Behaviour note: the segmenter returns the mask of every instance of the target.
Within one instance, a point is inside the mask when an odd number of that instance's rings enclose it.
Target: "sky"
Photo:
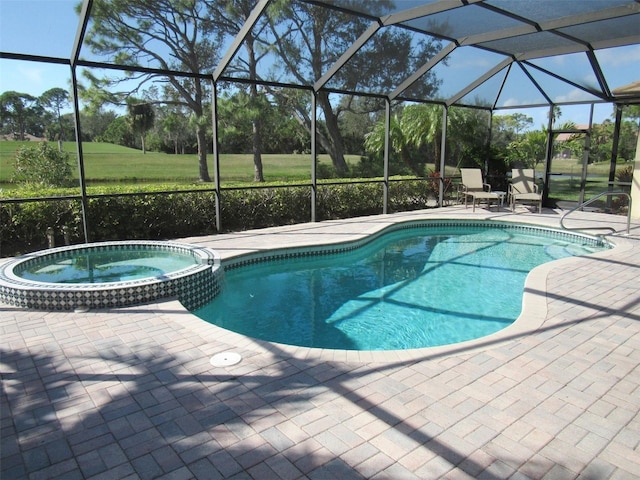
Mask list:
[[[77,31],[78,25],[75,7],[80,0],[0,0],[0,51],[69,58]],[[12,90],[37,96],[54,87],[70,88],[70,70],[69,66],[4,59],[0,59],[0,92]],[[597,51],[596,55],[612,88],[616,88],[640,79],[640,44],[627,47]],[[580,78],[588,76],[594,77],[592,70],[585,67],[586,55],[576,54],[568,57],[557,57],[540,61],[540,66],[563,70],[576,82],[586,84],[595,84],[595,78]],[[561,106],[562,115],[561,122],[572,121],[578,124],[586,124],[589,119],[589,106]],[[468,69],[450,78],[474,78],[482,73],[481,56],[476,53],[475,63],[468,57],[464,58],[463,49],[455,53],[465,60],[459,63]],[[533,127],[538,128],[547,123],[548,108],[501,110],[498,114],[522,113],[533,118]],[[598,123],[611,116],[612,107],[609,103],[594,106],[594,122]],[[512,101],[515,106],[526,96],[516,81],[513,86],[513,99],[505,98],[504,105]],[[452,80],[443,87],[447,94],[455,94],[460,87]],[[557,92],[557,98],[570,98],[575,91]],[[455,69],[455,62],[451,60],[451,69]],[[514,98],[519,93],[523,98]],[[91,55],[83,51],[82,55]]]

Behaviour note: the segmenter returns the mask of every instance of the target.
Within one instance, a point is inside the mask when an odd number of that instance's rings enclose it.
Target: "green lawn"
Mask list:
[[[552,161],[552,173],[561,173],[567,175],[572,175],[578,178],[580,178],[582,171],[582,163],[574,158],[554,158]],[[608,178],[609,170],[609,162],[601,162],[599,163],[593,163],[588,165],[587,171],[589,176],[603,176]],[[631,164],[620,163],[622,164],[617,165],[617,170]],[[542,165],[539,165],[535,170],[542,170]]]
[[[113,144],[86,142],[82,144],[85,162],[85,174],[88,186],[97,186],[116,183],[120,185],[169,183],[191,185],[198,183],[198,167],[197,154],[176,155],[154,152],[143,153],[139,150],[124,147]],[[265,180],[275,182],[283,181],[306,182],[310,181],[310,154],[266,154],[262,156]],[[232,184],[253,183],[254,170],[252,154],[222,154],[221,159],[221,181],[227,185]],[[552,172],[573,175],[573,179],[562,178],[557,187],[562,196],[577,194],[576,187],[579,183],[581,168],[576,159],[553,159]],[[0,141],[0,188],[11,189],[13,185],[8,183],[13,171],[14,157],[16,150],[22,145],[30,142]],[[588,173],[596,191],[602,191],[600,184],[607,181],[609,169],[608,162],[589,165]],[[76,148],[75,142],[65,142],[62,148],[70,153],[74,169],[77,175]],[[320,165],[332,166],[328,155],[319,155]],[[208,163],[210,176],[213,180],[213,160],[210,154]],[[360,160],[358,156],[347,156],[348,163],[355,164]],[[446,175],[454,175],[453,171],[448,166]],[[617,168],[624,168],[629,164],[621,164]],[[536,169],[540,170],[542,166],[538,165]]]
[[[143,153],[138,150],[111,144],[87,142],[82,144],[84,161],[85,175],[88,185],[115,182],[122,184],[137,183],[197,183],[199,175],[197,154],[176,155],[154,152]],[[263,169],[266,181],[309,181],[311,160],[309,154],[263,154]],[[221,179],[225,182],[252,182],[254,174],[253,158],[252,154],[223,154],[220,158]],[[10,141],[0,141],[0,186],[9,187],[8,182],[13,172],[14,156],[17,149],[26,142]],[[71,154],[74,171],[77,171],[75,142],[64,142],[63,149]],[[328,155],[319,155],[320,164],[332,165]],[[213,179],[213,158],[209,155],[209,174]],[[354,163],[358,161],[358,156],[347,156],[347,162]]]

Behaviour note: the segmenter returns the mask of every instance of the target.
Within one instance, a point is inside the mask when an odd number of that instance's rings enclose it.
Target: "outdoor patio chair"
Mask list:
[[[491,192],[491,186],[483,181],[481,170],[476,168],[460,168],[462,179],[459,193],[464,197],[465,207],[466,209],[468,205],[468,200],[471,196],[473,207],[474,213],[476,204],[484,200],[489,204],[492,200],[497,202],[501,199],[498,194]]]
[[[542,194],[538,191],[538,187],[535,181],[535,173],[533,169],[513,169],[512,172],[511,182],[509,186],[509,200],[512,212],[515,212],[515,207],[516,203],[531,204],[537,204],[538,212],[542,212]]]

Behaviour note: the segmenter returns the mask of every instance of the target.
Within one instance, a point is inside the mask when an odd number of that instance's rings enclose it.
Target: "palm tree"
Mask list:
[[[439,163],[442,147],[441,143],[442,129],[442,107],[434,104],[415,104],[409,106],[404,109],[401,122],[402,128],[408,142],[418,148],[424,145],[432,144],[434,151],[434,171],[439,171]]]
[[[418,176],[425,175],[423,170],[412,154],[416,150],[425,145],[433,143],[435,159],[435,170],[439,170],[439,161],[441,149],[442,115],[441,107],[436,105],[416,104],[405,107],[402,111],[400,117],[397,113],[390,120],[390,135],[391,149],[399,154],[403,162]],[[385,121],[381,121],[376,124],[371,132],[365,136],[365,147],[372,153],[381,154],[384,150]]]
[[[128,118],[130,126],[133,132],[140,135],[143,155],[146,153],[145,138],[147,132],[153,127],[155,119],[155,114],[152,106],[148,103],[129,103],[128,108]]]
[[[401,121],[396,114],[390,118],[390,148],[392,152],[397,152],[404,163],[419,177],[422,173],[412,160],[410,153],[411,144],[407,140]],[[385,122],[380,120],[373,128],[373,130],[365,135],[365,146],[366,150],[372,153],[381,155],[384,153],[385,141]]]

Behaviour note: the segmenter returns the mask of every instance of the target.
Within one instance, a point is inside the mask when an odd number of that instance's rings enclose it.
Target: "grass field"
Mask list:
[[[171,183],[189,185],[198,184],[198,167],[197,154],[176,155],[154,152],[143,153],[138,150],[111,144],[87,142],[82,144],[87,185],[94,186],[117,183],[118,185]],[[265,180],[274,182],[289,181],[309,182],[310,178],[310,154],[266,154],[262,156]],[[253,183],[253,159],[251,154],[222,154],[221,159],[221,180],[225,185],[234,184]],[[554,179],[553,192],[564,198],[577,198],[579,193],[579,182],[581,167],[575,159],[558,159],[553,159],[552,168],[553,173],[564,174],[564,178]],[[15,187],[9,181],[13,172],[15,151],[22,145],[30,142],[0,141],[0,187],[9,190]],[[588,190],[597,193],[605,189],[609,170],[608,162],[593,164],[588,167],[589,179]],[[76,147],[75,142],[65,142],[62,148],[70,153],[74,170],[77,176]],[[328,155],[319,155],[319,164],[331,167],[331,161]],[[359,161],[359,156],[347,156],[348,163],[355,164]],[[210,175],[213,179],[213,160],[210,154],[208,163]],[[625,168],[627,164],[621,164],[618,168]],[[543,166],[539,165],[535,170],[541,170]],[[454,173],[447,171],[447,176]]]
[[[87,184],[95,184],[116,182],[120,184],[137,183],[197,183],[199,175],[197,154],[176,155],[154,152],[143,153],[139,150],[111,144],[87,142],[82,144],[85,173]],[[311,163],[310,154],[265,154],[262,156],[265,181],[309,181]],[[220,158],[221,179],[226,182],[252,182],[254,175],[253,158],[251,154],[223,154]],[[7,187],[14,169],[14,157],[17,150],[22,145],[30,142],[0,141],[0,186]],[[76,142],[64,142],[63,149],[70,153],[72,159],[76,158]],[[331,161],[328,155],[319,155],[319,163],[331,166]],[[208,163],[210,175],[213,179],[213,158],[210,154]],[[347,162],[354,163],[358,161],[358,156],[347,156]],[[77,175],[77,162],[72,160],[74,172]]]

